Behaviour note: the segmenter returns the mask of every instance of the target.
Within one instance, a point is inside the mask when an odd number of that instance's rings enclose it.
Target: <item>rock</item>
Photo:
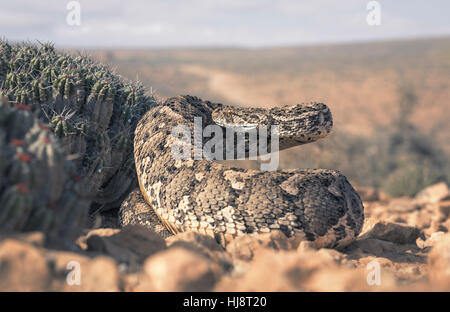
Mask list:
[[[301,241],[297,249],[298,252],[306,252],[310,251],[317,250],[313,242],[309,241]]]
[[[367,282],[369,273],[372,273],[371,270],[358,268],[357,269],[341,268],[333,271],[329,269],[321,270],[314,274],[309,284],[308,290],[313,291],[329,291],[338,292],[361,291],[391,291],[396,288],[395,279],[390,272],[381,270],[380,275],[380,284],[370,284]]]
[[[388,290],[401,291],[410,290],[409,285],[414,282],[419,282],[423,281],[426,274],[426,265],[421,263],[408,263],[401,260],[398,262],[391,259],[391,258],[368,256],[369,257],[360,258],[357,262],[357,266],[366,270],[366,272],[372,270],[377,266],[379,266],[381,277],[381,285],[388,286]]]
[[[421,204],[432,203],[436,203],[450,196],[450,192],[446,183],[445,182],[441,182],[427,187],[418,193],[415,198],[416,201]]]
[[[0,234],[0,241],[1,241],[6,238],[7,239],[12,239],[17,240],[24,243],[29,244],[35,247],[43,247],[45,244],[45,237],[44,233],[40,232],[26,232],[24,233],[13,233],[6,235],[8,234]]]
[[[87,251],[95,251],[110,256],[120,263],[124,263],[128,265],[130,271],[135,271],[139,269],[139,265],[143,263],[146,258],[158,252],[166,249],[166,244],[163,238],[150,229],[136,225],[132,225],[121,230],[111,229],[96,230],[88,234],[86,239]]]
[[[434,215],[434,212],[430,210],[426,209],[422,209],[422,210],[415,211],[411,213],[407,216],[407,224],[411,226],[416,227],[423,230],[429,228],[431,225],[432,219]]]
[[[431,250],[428,257],[429,272],[429,276],[430,284],[433,285],[440,290],[446,291],[450,291],[450,234],[447,234],[440,239],[440,240]]]
[[[133,288],[134,291],[145,291],[149,290],[154,291],[208,291],[212,290],[222,274],[222,270],[217,264],[203,256],[181,247],[172,247],[167,250],[160,252],[146,260],[142,271],[140,274],[138,285]]]
[[[391,268],[394,266],[392,261],[389,259],[384,257],[370,256],[366,256],[368,257],[361,258],[358,260],[358,264],[361,266],[365,267],[370,263],[374,261],[376,261],[378,264],[379,262],[380,267],[387,268]]]
[[[380,222],[366,223],[364,225],[364,234],[359,237],[362,238],[373,238],[388,241],[399,244],[414,244],[417,238],[424,237],[423,233],[417,228],[400,224],[382,221],[378,221]]]
[[[223,270],[227,272],[232,270],[233,266],[233,261],[231,255],[225,251],[223,247],[217,243],[215,239],[209,236],[201,234],[197,232],[192,231],[188,231],[167,238],[166,241],[168,247],[182,247],[191,251],[195,253],[200,254],[206,257],[221,266]]]
[[[450,200],[446,200],[439,203],[439,209],[440,213],[442,213],[446,218],[450,217]]]
[[[88,246],[87,245],[87,239],[92,236],[109,237],[120,232],[120,229],[112,228],[99,228],[91,230],[85,235],[80,237],[76,240],[77,245],[83,250],[87,250]]]
[[[383,240],[371,238],[362,238],[364,239],[359,239],[354,242],[351,247],[354,248],[358,248],[363,252],[367,254],[371,254],[377,256],[381,256],[385,253],[387,252],[391,252],[395,250],[395,244],[391,242]]]
[[[407,224],[407,221],[403,218],[399,217],[395,217],[394,221],[392,222],[398,223]]]
[[[49,249],[43,234],[38,232],[0,234],[0,290],[65,291],[306,291],[393,291],[450,290],[447,268],[450,266],[448,253],[450,221],[449,215],[450,199],[419,204],[417,200],[405,198],[396,198],[385,202],[375,201],[365,203],[366,217],[360,236],[346,248],[339,250],[323,248],[317,249],[312,242],[298,238],[287,238],[281,231],[251,236],[247,235],[236,238],[224,249],[212,237],[194,232],[185,232],[163,239],[151,230],[138,226],[122,229],[104,228],[92,230],[77,240],[81,250],[71,252]],[[367,279],[375,262],[381,267],[381,285],[368,285]],[[80,269],[80,285],[68,283],[68,277],[73,277],[74,267],[68,264],[78,264]]]
[[[83,266],[81,272],[81,280],[80,291],[112,292],[119,291],[120,279],[120,274],[118,269],[117,264],[114,260],[108,257],[99,256],[93,259]],[[72,286],[69,291],[77,291],[77,289]]]
[[[385,210],[384,205],[382,205],[378,202],[365,202],[364,205],[364,209],[365,219],[370,218],[379,218],[380,214]]]
[[[376,224],[380,222],[380,220],[376,218],[372,217],[366,217],[364,220],[363,226],[360,233],[359,237],[363,236],[365,233],[373,229],[373,228]]]
[[[424,241],[423,240],[419,246],[419,244],[417,245],[421,248],[431,247],[442,241],[446,234],[445,232],[439,231],[440,232],[436,232],[430,235],[431,236]]]
[[[433,216],[429,227],[423,231],[428,237],[432,235],[433,233],[442,231],[443,232],[447,232],[448,230],[444,223],[442,222],[442,218],[438,214]]]
[[[48,291],[50,286],[51,278],[50,272],[47,266],[45,255],[35,247],[29,244],[17,240],[9,239],[3,239],[0,243],[0,291]]]
[[[256,250],[263,248],[268,248],[276,250],[295,250],[300,243],[300,239],[293,237],[294,238],[289,238],[280,231],[273,231],[271,232],[262,234],[254,235],[255,236],[246,235],[238,237],[231,242],[226,248],[229,253],[231,253],[234,258],[245,261],[250,261],[253,257]]]
[[[447,219],[447,220],[442,223],[441,224],[444,229],[443,231],[447,233],[448,232],[450,232],[450,218]]]
[[[387,210],[391,211],[392,212],[410,212],[416,210],[417,210],[421,207],[418,205],[408,197],[399,197],[401,198],[396,198],[391,200],[387,206]]]
[[[197,232],[191,231],[187,231],[189,232],[184,232],[167,238],[166,241],[168,247],[175,245],[181,242],[190,243],[196,246],[205,248],[211,251],[224,251],[223,247],[217,243],[215,239],[209,236],[201,234]]]
[[[253,261],[246,272],[241,276],[237,277],[231,276],[224,277],[214,290],[217,291],[266,291],[270,292],[281,291],[337,291],[368,290],[369,286],[366,282],[365,274],[363,270],[359,269],[352,269],[347,266],[343,266],[337,265],[334,259],[326,252],[322,253],[320,251],[306,251],[301,253],[290,251],[276,251],[268,249],[261,249],[256,252]]]
[[[52,289],[56,291],[67,291],[71,292],[78,291],[88,292],[95,291],[120,291],[121,276],[116,263],[112,258],[102,256],[98,256],[92,259],[87,256],[78,253],[59,251],[50,251],[47,256],[49,264],[52,269],[53,273]]]
[[[423,280],[426,274],[426,269],[424,269],[424,265],[419,264],[417,265],[401,265],[395,268],[395,275],[398,279],[406,282],[409,283],[415,282]]]
[[[322,248],[317,251],[319,255],[325,258],[327,258],[337,263],[342,263],[347,259],[347,255],[337,250],[333,249],[326,248]]]
[[[308,257],[306,262],[301,261],[305,253],[299,254],[296,253],[278,252],[268,249],[258,249],[252,257],[254,258],[250,265],[247,267],[247,271],[242,273],[240,277],[224,277],[221,282],[217,285],[215,291],[241,291],[245,292],[262,291],[274,292],[277,291],[305,291],[306,287],[303,285],[308,279],[313,271],[312,265],[313,257]],[[327,263],[333,265],[333,263],[327,259]]]

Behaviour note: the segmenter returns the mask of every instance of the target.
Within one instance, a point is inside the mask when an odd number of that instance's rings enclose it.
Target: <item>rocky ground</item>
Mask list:
[[[450,291],[450,192],[445,182],[426,188],[414,198],[391,198],[372,188],[358,188],[364,202],[366,219],[362,233],[357,240],[343,250],[317,249],[310,243],[286,238],[280,231],[252,237],[246,236],[236,240],[224,249],[211,238],[192,232],[184,233],[164,239],[148,229],[136,226],[124,229],[110,228],[99,228],[91,230],[77,240],[79,250],[71,251],[52,249],[46,246],[43,234],[38,232],[0,235],[0,290],[5,291],[268,291]]]

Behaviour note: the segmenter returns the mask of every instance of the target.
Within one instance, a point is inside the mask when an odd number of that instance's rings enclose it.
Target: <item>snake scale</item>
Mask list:
[[[289,237],[295,236],[311,241],[318,247],[342,247],[352,242],[361,230],[364,218],[364,208],[359,196],[344,175],[335,170],[321,169],[296,169],[269,171],[235,168],[221,162],[202,159],[176,160],[171,153],[171,146],[179,139],[172,134],[172,128],[183,124],[193,130],[195,117],[202,117],[202,126],[217,125],[226,128],[238,125],[279,125],[279,148],[283,149],[315,141],[330,135],[332,127],[332,117],[327,105],[320,103],[305,103],[292,106],[268,109],[252,108],[239,108],[205,101],[193,96],[179,96],[168,99],[160,105],[154,107],[141,118],[135,131],[134,154],[140,190],[135,190],[123,203],[119,211],[120,225],[139,224],[155,229],[164,236],[190,230],[196,231],[213,237],[224,246],[237,236],[271,232],[278,229]]]

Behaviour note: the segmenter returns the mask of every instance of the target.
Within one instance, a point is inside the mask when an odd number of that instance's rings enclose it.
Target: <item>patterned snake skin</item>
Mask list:
[[[224,128],[232,128],[239,125],[279,125],[279,139],[280,149],[311,142],[330,135],[332,125],[331,113],[326,105],[319,103],[310,103],[268,110],[253,108],[238,108],[210,102],[189,96],[180,96],[166,100],[164,104],[152,108],[140,121],[136,129],[134,145],[136,166],[141,195],[135,190],[122,205],[119,213],[121,225],[138,224],[153,228],[164,236],[190,230],[197,231],[211,236],[224,246],[237,236],[280,230],[289,237],[296,236],[313,242],[318,247],[343,247],[352,241],[360,233],[364,218],[364,208],[358,194],[344,176],[335,170],[317,169],[304,169],[265,171],[234,168],[217,161],[201,160],[176,160],[171,153],[172,145],[180,140],[172,134],[172,129],[178,125],[186,125],[193,131],[195,117],[202,117],[203,128],[209,125],[218,125]]]

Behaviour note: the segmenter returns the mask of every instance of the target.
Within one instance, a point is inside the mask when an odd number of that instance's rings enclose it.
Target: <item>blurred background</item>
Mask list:
[[[412,196],[426,186],[441,181],[450,181],[450,87],[450,2],[445,0],[413,1],[312,0],[308,1],[288,0],[149,0],[119,1],[115,0],[77,1],[46,0],[30,1],[2,1],[0,13],[0,35],[11,41],[53,42],[57,48],[72,53],[90,54],[94,58],[109,65],[122,75],[142,81],[150,91],[162,98],[182,94],[196,95],[202,98],[231,105],[270,107],[309,101],[321,101],[330,106],[334,117],[334,133],[326,140],[281,152],[280,168],[315,167],[339,169],[356,185],[377,187],[394,196]]]

